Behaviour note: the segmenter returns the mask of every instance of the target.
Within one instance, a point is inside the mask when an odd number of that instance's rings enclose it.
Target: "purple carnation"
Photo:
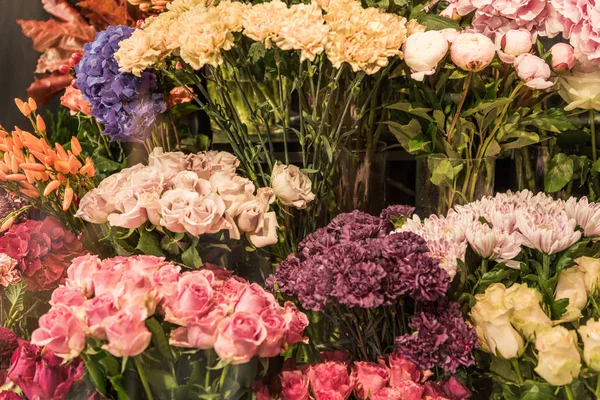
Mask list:
[[[339,242],[337,238],[334,234],[329,232],[327,228],[320,228],[308,235],[299,245],[299,252],[302,257],[308,258],[318,254],[322,254],[325,250],[338,244]]]
[[[353,241],[371,238],[381,237],[385,235],[380,229],[381,221],[379,218],[363,212],[356,210],[350,213],[344,213],[336,216],[328,226],[328,230],[336,234],[339,241]]]
[[[84,46],[84,54],[79,64],[75,67],[77,78],[76,84],[92,107],[92,115],[105,126],[104,135],[110,136],[112,140],[120,140],[128,142],[143,142],[150,136],[158,115],[166,111],[166,106],[163,95],[155,92],[157,88],[156,74],[145,70],[139,78],[132,74],[119,72],[119,67],[114,55],[119,48],[119,43],[132,35],[134,29],[126,26],[109,26],[106,30],[97,34],[94,42],[88,43]]]
[[[382,286],[382,281],[386,276],[386,272],[381,266],[371,261],[367,261],[356,264],[350,265],[344,272],[337,275],[332,295],[341,303],[349,307],[372,308],[382,305],[385,301],[384,292]]]
[[[381,227],[382,231],[388,233],[394,230],[394,221],[402,218],[403,217],[408,217],[414,213],[415,207],[404,205],[392,205],[381,211],[380,218],[382,224]]]
[[[470,366],[474,364],[473,351],[478,347],[477,335],[474,329],[467,325],[456,302],[442,301],[434,305],[432,304],[426,306],[414,316],[409,326],[415,333],[401,336],[396,339],[396,343],[405,357],[414,362],[424,369],[439,367],[446,371],[455,372],[459,366]]]

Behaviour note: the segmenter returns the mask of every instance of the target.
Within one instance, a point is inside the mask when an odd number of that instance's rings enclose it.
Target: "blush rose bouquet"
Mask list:
[[[306,316],[288,302],[281,307],[274,297],[256,284],[251,284],[228,271],[208,264],[203,269],[183,272],[180,267],[159,257],[149,256],[116,257],[102,260],[93,254],[76,258],[69,268],[67,282],[52,293],[51,308],[39,321],[39,328],[32,333],[32,343],[51,351],[66,361],[81,357],[97,390],[101,395],[122,397],[142,392],[149,398],[180,396],[187,398],[220,394],[228,398],[244,398],[253,381],[268,371],[258,365],[266,365],[269,358],[276,357],[298,343],[306,342],[303,333],[308,323]]]

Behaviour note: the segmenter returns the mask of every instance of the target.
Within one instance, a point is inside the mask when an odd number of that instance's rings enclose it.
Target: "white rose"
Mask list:
[[[559,386],[570,384],[574,378],[578,377],[581,367],[581,358],[577,346],[577,336],[575,331],[570,331],[560,325],[538,334],[536,341],[536,348],[538,351],[538,365],[534,370],[544,379],[552,385]]]
[[[587,323],[579,328],[579,333],[582,339],[584,346],[583,357],[588,366],[596,371],[600,371],[600,320],[589,319]]]
[[[271,176],[271,185],[277,198],[286,206],[293,206],[299,209],[305,209],[307,204],[315,199],[315,196],[312,192],[312,183],[308,176],[301,171],[298,167],[291,165],[276,164],[273,168]]]
[[[581,257],[575,260],[580,270],[584,271],[585,275],[584,279],[585,283],[586,290],[589,295],[592,295],[596,293],[600,284],[600,259],[596,258],[588,257]]]
[[[541,332],[552,327],[552,322],[542,309],[540,303],[542,299],[541,295],[537,290],[527,287],[527,285],[515,283],[505,292],[505,301],[507,305],[513,309],[510,315],[510,320],[514,327],[520,331],[527,339],[532,340]]]
[[[585,272],[576,266],[561,271],[558,277],[558,281],[555,292],[555,299],[569,299],[569,303],[565,312],[561,318],[561,322],[568,322],[578,320],[581,316],[581,311],[587,303],[587,294],[585,282]]]
[[[559,95],[569,104],[565,107],[565,111],[570,111],[578,108],[588,110],[592,109],[600,112],[600,70],[591,68],[579,68],[575,67],[570,75],[567,73],[560,76],[558,82],[560,86]]]
[[[517,357],[522,351],[524,347],[524,340],[511,324],[509,317],[512,308],[505,303],[506,286],[499,284],[493,284],[487,289],[485,293],[476,296],[477,302],[471,311],[470,318],[476,329],[481,347],[487,351],[498,356],[508,359]]]

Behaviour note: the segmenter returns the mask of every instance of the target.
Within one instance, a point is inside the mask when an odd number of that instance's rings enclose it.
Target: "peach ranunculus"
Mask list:
[[[79,112],[85,115],[91,115],[91,107],[90,103],[86,102],[81,91],[74,86],[71,85],[66,88],[65,92],[60,99],[61,105],[69,109],[71,114],[74,115]]]
[[[312,183],[309,177],[296,166],[290,165],[276,164],[273,168],[271,176],[271,185],[275,194],[282,204],[288,206],[293,206],[299,209],[305,209],[307,204],[316,198],[312,191]]]

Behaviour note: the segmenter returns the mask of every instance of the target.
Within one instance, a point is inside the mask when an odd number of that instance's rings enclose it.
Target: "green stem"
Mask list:
[[[551,255],[543,253],[542,257],[543,277],[546,281],[548,281],[550,277],[550,256]]]
[[[454,117],[448,131],[447,138],[448,143],[451,143],[453,132],[456,125],[460,116],[460,113],[465,102],[468,94],[469,89],[472,79],[473,72],[471,70],[467,76],[465,83],[464,89],[461,97]]]
[[[481,272],[482,276],[487,273],[488,263],[488,259],[482,259],[481,268]]]
[[[95,386],[97,391],[103,396],[106,397],[107,393],[103,374],[101,372],[96,364],[92,361],[90,359],[88,355],[82,352],[80,355],[85,365],[87,371]]]
[[[590,122],[591,137],[592,151],[592,155],[594,164],[597,160],[596,138],[595,125],[595,112],[592,108],[589,112],[590,118],[589,116]]]
[[[511,359],[511,364],[516,374],[517,378],[517,383],[520,385],[522,385],[524,381],[520,368],[519,361],[518,359]]]
[[[284,150],[285,164],[289,166],[288,143],[288,139],[287,135],[288,123],[287,119],[288,117],[287,106],[287,102],[284,98],[283,87],[283,80],[284,78],[281,73],[281,68],[280,64],[281,62],[279,53],[278,49],[275,49],[275,57],[276,63],[279,98],[279,107],[281,107],[281,113],[283,133]]]
[[[565,390],[567,397],[568,400],[575,400],[574,394],[572,390],[571,385],[566,385],[565,388]]]
[[[218,390],[221,392],[223,391],[223,387],[228,373],[229,372],[230,364],[228,364],[224,366],[223,369],[220,379],[219,386]]]
[[[595,392],[595,396],[597,399],[600,398],[600,376],[598,376]]]
[[[135,358],[134,356],[134,363],[138,372],[141,381],[148,400],[152,400],[154,399],[147,379],[146,374],[141,363],[139,359],[140,356],[136,356]]]

